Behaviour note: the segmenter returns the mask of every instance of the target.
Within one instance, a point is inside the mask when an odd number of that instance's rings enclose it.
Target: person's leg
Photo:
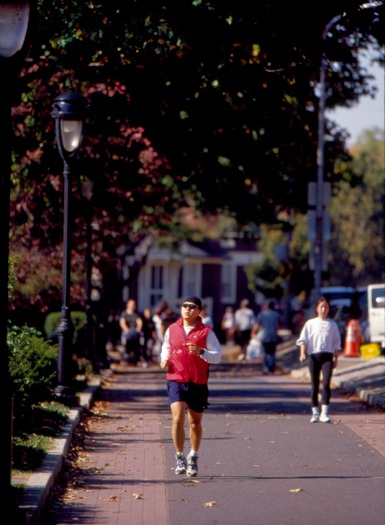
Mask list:
[[[262,370],[263,374],[268,374],[269,368],[269,357],[267,349],[266,343],[261,343],[262,347]]]
[[[320,414],[318,397],[319,399],[319,383],[320,379],[321,367],[318,356],[314,355],[309,355],[309,369],[311,381],[311,391],[312,413],[312,417],[310,421],[311,423],[315,423],[319,421]]]
[[[189,430],[189,435],[191,446],[191,450],[197,453],[199,449],[202,437],[202,424],[203,412],[199,413],[191,409],[188,410]]]
[[[269,361],[269,371],[272,373],[276,372],[275,371],[276,364],[275,351],[273,350],[269,355],[270,360]]]
[[[311,381],[311,401],[313,407],[318,407],[319,403],[318,399],[319,393],[319,383],[320,379],[321,367],[319,360],[316,355],[309,355],[309,369]]]
[[[191,450],[187,458],[187,468],[186,472],[189,477],[194,477],[198,475],[198,452],[201,442],[203,429],[202,428],[202,424],[203,412],[196,412],[189,408],[188,412],[189,424],[190,433],[189,434],[191,446]]]
[[[322,354],[322,403],[321,410],[320,421],[323,422],[329,423],[331,420],[329,416],[329,405],[331,394],[331,389],[330,385],[332,376],[333,368],[333,354]]]
[[[186,403],[181,401],[177,401],[170,404],[172,416],[172,437],[174,446],[177,453],[183,453],[184,444],[185,440],[185,431],[184,427],[185,423],[185,415]]]
[[[176,459],[175,474],[180,475],[185,473],[187,465],[186,458],[184,452],[185,430],[184,432],[185,415],[186,403],[182,401],[176,401],[171,404],[172,420],[172,436],[174,447],[176,452],[175,457]]]
[[[269,372],[274,373],[275,371],[276,360],[275,353],[276,347],[275,343],[264,343],[266,358],[266,366]]]
[[[330,387],[333,369],[333,355],[323,354],[322,371],[322,405],[329,405],[331,394],[331,387]]]

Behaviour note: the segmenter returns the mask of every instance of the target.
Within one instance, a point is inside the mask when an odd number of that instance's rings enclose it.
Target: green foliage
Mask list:
[[[56,299],[62,251],[62,164],[55,145],[52,102],[59,93],[73,87],[90,100],[90,114],[76,168],[93,179],[94,243],[98,248],[94,263],[103,268],[115,268],[114,254],[117,246],[136,242],[139,236],[149,232],[159,237],[181,229],[176,211],[186,203],[210,214],[228,214],[242,227],[275,223],[282,208],[305,212],[307,181],[316,179],[317,112],[318,100],[315,90],[319,75],[322,28],[332,17],[351,7],[351,0],[334,3],[317,2],[315,17],[306,6],[274,0],[258,4],[258,17],[253,2],[190,1],[117,0],[111,3],[51,0],[38,0],[33,35],[27,61],[18,82],[21,103],[12,111],[16,136],[12,173],[13,186],[11,212],[12,229],[11,250],[23,256],[16,300],[20,305],[26,292],[30,303],[43,310],[52,296]],[[338,31],[330,31],[327,46],[328,59],[341,63],[341,67],[327,70],[328,106],[350,103],[371,90],[365,72],[357,66],[357,48],[383,39],[383,7],[378,8],[378,25],[370,23],[374,16],[349,16],[338,23]],[[76,278],[70,297],[81,299],[83,288],[86,207],[80,191],[78,174],[72,174],[71,209],[74,217],[72,270]],[[327,123],[328,131],[334,140],[326,141],[325,170],[328,180],[336,182],[335,159],[348,160],[339,131]],[[46,285],[38,280],[48,267],[44,260],[51,261]]]
[[[33,427],[30,434],[27,432],[27,428],[23,428],[23,435],[14,436],[12,453],[13,465],[14,470],[28,471],[38,468],[48,451],[52,443],[52,438],[56,436],[59,430],[66,422],[69,408],[57,402],[45,402],[33,407]]]
[[[332,200],[331,213],[333,224],[332,238],[329,246],[330,270],[335,283],[342,284],[366,285],[375,282],[384,282],[385,276],[385,242],[384,238],[385,224],[384,219],[385,197],[385,188],[384,161],[385,157],[384,144],[385,135],[383,131],[373,129],[365,132],[356,146],[352,149],[353,161],[353,183],[346,177],[338,184],[335,195]]]
[[[49,400],[51,396],[51,390],[57,385],[57,364],[58,354],[57,347],[44,340],[36,330],[27,327],[19,328],[14,327],[8,331],[9,363],[9,370],[14,389],[14,431],[16,435],[28,429],[33,422],[33,408],[40,403]]]
[[[266,298],[271,298],[280,299],[283,297],[284,283],[279,274],[279,263],[277,260],[270,258],[271,259],[266,259],[262,262],[254,265],[247,268],[247,273],[250,287],[253,291],[261,293]]]
[[[86,318],[86,313],[79,311],[71,311],[70,313],[73,330],[73,336],[72,343],[76,348],[80,346],[80,344],[84,342],[84,333]],[[57,340],[57,329],[61,319],[61,312],[53,312],[48,314],[45,320],[44,329],[46,335],[48,339]]]

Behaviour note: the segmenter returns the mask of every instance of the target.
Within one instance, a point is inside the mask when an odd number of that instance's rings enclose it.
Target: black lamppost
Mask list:
[[[0,472],[0,503],[3,514],[8,515],[8,519],[15,524],[20,522],[20,513],[11,486],[12,458],[12,383],[9,372],[9,358],[7,342],[8,316],[8,268],[9,246],[10,204],[10,187],[11,153],[13,137],[11,115],[12,100],[14,92],[14,85],[17,79],[17,67],[14,56],[23,47],[29,22],[30,8],[30,3],[21,1],[17,3],[0,2],[0,66],[2,73],[2,92],[0,100],[0,396],[2,408],[2,429],[0,433],[0,448],[2,457]]]
[[[72,92],[67,92],[56,97],[53,106],[52,116],[56,119],[55,125],[56,137],[59,152],[64,162],[63,176],[64,180],[64,210],[63,243],[62,292],[62,298],[61,319],[57,330],[59,342],[58,375],[58,387],[55,395],[74,401],[69,384],[71,377],[72,345],[72,335],[73,331],[70,313],[70,288],[71,258],[71,225],[70,214],[71,168],[82,139],[83,123],[85,118],[88,105],[87,101],[83,95]]]

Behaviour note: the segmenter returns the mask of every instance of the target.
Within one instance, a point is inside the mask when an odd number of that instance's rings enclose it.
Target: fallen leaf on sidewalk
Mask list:
[[[117,496],[112,496],[106,500],[109,502],[117,502],[119,501]]]
[[[139,493],[132,493],[132,497],[135,499],[143,499],[143,494]]]
[[[303,489],[301,488],[293,488],[295,489],[290,489],[289,492],[293,493],[297,493],[303,491]]]
[[[202,505],[207,508],[209,507],[212,507],[216,506],[216,502],[214,501],[208,501],[210,502],[206,502]]]

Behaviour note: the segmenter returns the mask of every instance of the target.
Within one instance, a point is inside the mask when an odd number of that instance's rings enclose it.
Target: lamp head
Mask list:
[[[59,151],[63,159],[67,161],[75,155],[81,143],[83,126],[84,121],[88,107],[88,103],[86,99],[83,95],[71,91],[62,94],[55,98],[53,106],[52,115],[56,120],[55,128]]]

